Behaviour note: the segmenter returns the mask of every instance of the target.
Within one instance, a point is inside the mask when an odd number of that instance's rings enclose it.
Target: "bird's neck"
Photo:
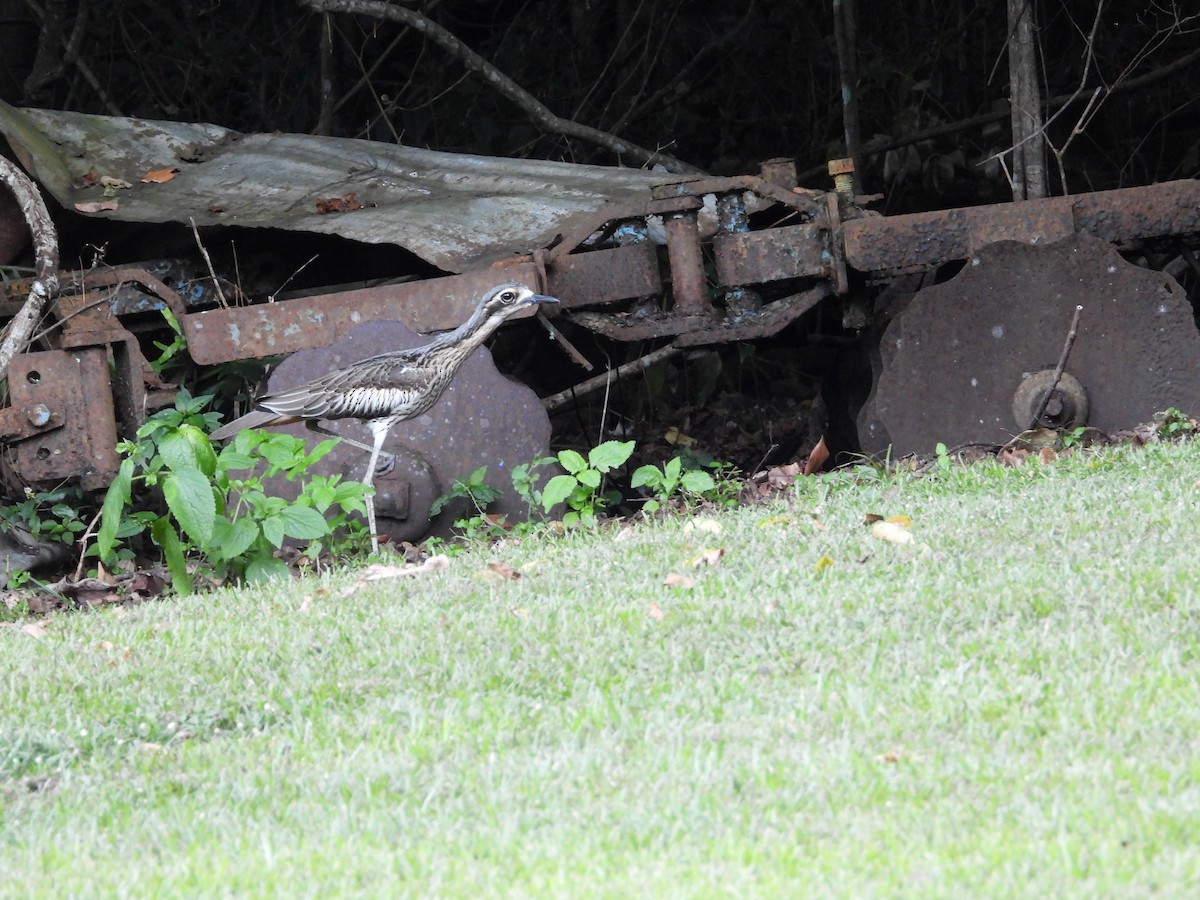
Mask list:
[[[501,317],[489,315],[482,306],[477,308],[471,317],[456,328],[438,335],[430,344],[430,349],[439,348],[452,345],[473,350],[494,333],[499,325]]]

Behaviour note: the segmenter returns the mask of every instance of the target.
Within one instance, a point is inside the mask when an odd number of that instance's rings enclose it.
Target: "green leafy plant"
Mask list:
[[[1155,413],[1156,430],[1158,437],[1163,440],[1170,440],[1192,435],[1197,429],[1197,421],[1174,407]]]
[[[656,511],[679,494],[684,497],[701,498],[706,494],[716,490],[717,482],[709,473],[699,469],[684,470],[681,458],[677,456],[669,460],[660,468],[651,464],[643,465],[634,471],[631,482],[632,489],[645,488],[654,495],[644,503],[642,509],[648,512]]]
[[[549,512],[560,503],[565,503],[570,509],[563,517],[564,525],[590,524],[595,522],[597,512],[608,506],[612,499],[601,492],[604,476],[613,469],[624,464],[633,451],[634,442],[607,441],[590,450],[586,459],[574,450],[561,450],[555,458],[565,471],[549,480],[540,494],[540,502],[544,512]]]
[[[21,527],[36,541],[52,541],[70,545],[74,544],[80,534],[86,530],[86,523],[79,513],[82,502],[81,491],[76,487],[63,486],[47,491],[33,491],[27,488],[24,500],[0,508],[0,528],[5,530],[13,526]]]
[[[211,396],[194,397],[181,388],[175,407],[155,414],[138,430],[136,440],[117,445],[125,456],[105,498],[95,545],[101,559],[110,564],[116,557],[118,542],[148,530],[154,543],[162,550],[175,590],[186,594],[194,588],[187,555],[198,552],[214,576],[259,580],[288,572],[285,563],[274,555],[286,538],[328,542],[337,527],[349,526],[346,516],[351,512],[364,512],[365,485],[322,476],[302,480],[299,495],[293,502],[266,494],[262,480],[280,473],[289,480],[300,478],[337,443],[335,439],[324,441],[308,452],[303,440],[286,434],[245,431],[218,453],[207,436],[218,416],[205,410]],[[156,494],[165,510],[151,509],[131,512],[135,482]],[[332,523],[324,515],[332,509],[337,513]]]
[[[477,469],[465,478],[456,479],[448,492],[435,499],[430,509],[430,516],[437,516],[454,500],[467,499],[480,515],[484,514],[489,504],[500,496],[499,490],[486,482],[487,468],[486,465]]]
[[[953,464],[953,460],[947,447],[943,442],[938,442],[935,447],[936,465],[941,472],[949,472]]]

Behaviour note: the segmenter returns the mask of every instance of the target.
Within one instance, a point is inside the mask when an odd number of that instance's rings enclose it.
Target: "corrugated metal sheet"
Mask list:
[[[569,234],[603,220],[604,210],[648,201],[653,185],[682,180],[681,176],[631,169],[444,153],[362,140],[291,134],[242,134],[215,125],[166,122],[11,107],[0,102],[0,127],[23,165],[66,208],[104,198],[103,186],[80,187],[87,172],[122,179],[132,187],[109,192],[119,207],[90,215],[130,222],[182,222],[276,228],[337,234],[354,241],[398,244],[444,270],[459,272],[548,245],[558,234]],[[317,202],[353,194],[363,209],[319,214]],[[147,171],[176,166],[178,173],[167,183],[140,183]]]

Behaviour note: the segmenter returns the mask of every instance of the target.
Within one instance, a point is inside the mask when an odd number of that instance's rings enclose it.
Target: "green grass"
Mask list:
[[[1200,890],[1200,596],[1195,559],[1200,517],[1200,443],[1081,455],[1021,471],[980,466],[922,478],[831,475],[802,482],[792,500],[722,514],[720,534],[686,527],[686,520],[548,538],[460,555],[445,573],[355,586],[354,572],[267,589],[241,590],[52,618],[40,640],[11,625],[0,629],[0,896],[128,895],[791,896],[1185,896]],[[865,513],[911,516],[913,545],[879,541],[862,522]],[[694,570],[689,562],[707,546],[726,550],[720,566]],[[525,573],[515,582],[488,574],[487,560],[503,560]],[[661,584],[669,571],[696,578],[690,591]]]

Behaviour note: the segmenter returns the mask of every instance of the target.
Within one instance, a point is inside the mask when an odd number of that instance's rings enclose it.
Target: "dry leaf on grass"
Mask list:
[[[871,533],[875,538],[899,545],[910,544],[913,540],[913,536],[906,526],[898,522],[889,520],[874,522],[870,528]]]
[[[695,584],[695,580],[689,577],[671,571],[664,579],[663,583],[665,586],[678,587],[686,589],[692,588]]]
[[[665,614],[659,605],[652,600],[648,609],[648,615],[656,621],[663,621]]]
[[[803,476],[808,476],[820,471],[829,458],[830,453],[822,435],[809,455],[804,465],[802,472]]]
[[[513,580],[517,580],[521,577],[521,573],[508,563],[493,560],[488,562],[487,566],[489,573],[499,576],[504,579]]]
[[[723,548],[704,548],[700,554],[691,560],[692,567],[697,568],[703,566],[714,566],[718,565],[725,552]]]
[[[343,594],[348,595],[358,588],[368,583],[381,580],[426,574],[448,569],[450,564],[447,555],[437,555],[428,558],[421,565],[396,566],[381,564],[373,564],[365,568],[360,572],[358,581]]]
[[[46,635],[47,627],[47,622],[44,620],[27,623],[21,627],[21,631],[26,635],[37,639],[41,639]]]
[[[720,534],[722,531],[722,527],[719,521],[710,517],[697,517],[688,521],[684,526],[683,530],[685,534],[697,531],[701,531],[713,534]]]
[[[132,187],[131,183],[122,179],[111,176],[101,176],[99,180],[101,185],[107,188],[118,189],[129,189]]]

